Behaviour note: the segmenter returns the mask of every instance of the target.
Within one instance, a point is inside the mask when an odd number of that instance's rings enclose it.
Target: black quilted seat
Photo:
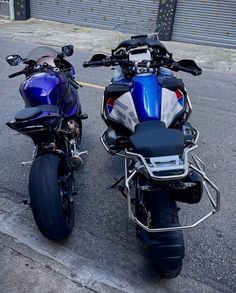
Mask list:
[[[46,112],[59,113],[59,109],[57,106],[51,105],[40,105],[36,107],[28,107],[24,109],[23,109],[16,113],[15,118],[18,121],[28,120],[43,112]]]
[[[184,135],[180,130],[166,128],[165,123],[160,121],[152,120],[148,121],[142,122],[136,126],[135,133],[129,138],[132,145],[134,149],[134,152],[138,153],[146,157],[152,157],[165,156],[178,155],[183,154],[184,148]]]

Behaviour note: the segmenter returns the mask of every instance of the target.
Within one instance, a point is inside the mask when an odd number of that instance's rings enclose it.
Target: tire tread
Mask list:
[[[72,219],[71,223],[67,223],[61,206],[60,191],[57,180],[58,180],[58,171],[61,158],[54,154],[45,154],[36,158],[32,165],[30,173],[29,182],[29,186],[30,202],[33,215],[37,226],[41,233],[46,237],[52,240],[59,240],[64,239],[68,236],[72,229],[73,225],[74,219]],[[71,210],[72,214],[73,214],[73,209]],[[72,218],[75,216],[71,214]]]

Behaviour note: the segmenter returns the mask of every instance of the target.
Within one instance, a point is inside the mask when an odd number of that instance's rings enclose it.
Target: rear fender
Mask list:
[[[48,112],[44,112],[28,120],[21,120],[23,121],[16,120],[9,122],[5,124],[12,129],[17,131],[23,134],[29,134],[32,132],[40,131],[49,130],[51,126],[52,127],[54,128],[59,124],[60,120],[60,115],[55,113]]]

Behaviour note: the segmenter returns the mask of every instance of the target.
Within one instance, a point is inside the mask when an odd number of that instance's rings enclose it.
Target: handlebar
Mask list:
[[[111,57],[108,57],[98,61],[92,61],[84,62],[83,67],[87,68],[88,67],[109,66],[120,64],[121,65],[122,64],[127,66],[144,67],[155,68],[159,68],[160,66],[164,66],[174,71],[181,71],[189,73],[195,76],[200,75],[202,71],[201,70],[200,68],[196,68],[186,67],[181,65],[177,62],[176,62],[171,58],[166,58],[159,61],[161,62],[153,61],[151,62],[145,61],[137,63],[129,60],[127,59],[123,59]]]
[[[117,59],[109,57],[99,61],[91,61],[85,62],[83,63],[83,67],[87,68],[88,67],[104,66],[108,67],[110,66],[114,66],[118,64],[123,64],[129,66],[136,66],[137,64],[137,67],[145,67],[148,65],[144,62],[140,62],[142,63],[134,64],[136,63],[127,59],[123,59],[117,58]]]
[[[13,78],[20,75],[25,74],[25,70],[23,70],[12,74],[7,77],[12,78]]]
[[[103,66],[111,66],[111,64],[107,65],[109,64],[106,65],[104,61],[105,60],[107,59],[104,59],[100,61],[92,61],[84,62],[83,65],[84,68],[90,67]]]

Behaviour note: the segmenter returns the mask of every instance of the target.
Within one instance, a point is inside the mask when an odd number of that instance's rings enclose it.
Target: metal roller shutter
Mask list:
[[[219,46],[224,46],[236,48],[236,0],[178,0],[172,36],[172,40],[194,43],[211,44]]]
[[[156,23],[158,14],[159,0],[135,0],[137,1],[129,0],[120,0],[116,1],[102,0],[50,0],[46,1],[40,0],[31,0],[31,17],[64,22],[88,26],[91,26],[110,29],[115,27],[115,25],[127,22],[142,22],[149,23],[150,27],[154,27]]]
[[[9,16],[9,0],[0,0],[0,16]]]

